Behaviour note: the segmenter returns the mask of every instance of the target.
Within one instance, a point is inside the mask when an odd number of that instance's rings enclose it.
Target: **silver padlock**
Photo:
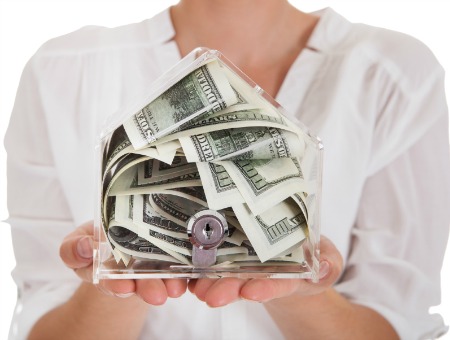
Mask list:
[[[208,267],[216,263],[217,248],[223,243],[225,238],[229,233],[228,225],[225,218],[218,212],[214,210],[202,210],[194,215],[188,220],[187,229],[187,233],[190,241],[193,245],[192,256],[193,265],[196,267]]]

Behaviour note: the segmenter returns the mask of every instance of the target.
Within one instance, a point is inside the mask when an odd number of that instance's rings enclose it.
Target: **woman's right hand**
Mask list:
[[[128,279],[115,279],[113,280],[101,280],[97,287],[104,293],[121,297],[127,297],[136,295],[149,304],[154,305],[161,305],[165,303],[168,297],[175,298],[179,297],[185,293],[187,288],[187,280],[183,279],[142,279],[138,280]],[[66,236],[60,248],[60,255],[65,264],[75,272],[83,281],[92,283],[93,265],[93,233],[94,229],[92,220],[76,228],[73,232]]]

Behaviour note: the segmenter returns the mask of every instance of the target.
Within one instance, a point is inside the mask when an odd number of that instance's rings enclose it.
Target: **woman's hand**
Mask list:
[[[209,306],[214,307],[224,306],[237,300],[242,299],[260,302],[267,302],[279,298],[287,297],[294,294],[297,296],[308,296],[320,294],[330,288],[340,275],[342,270],[342,257],[332,242],[323,236],[320,243],[320,250],[321,258],[319,275],[320,279],[319,283],[314,283],[309,280],[295,279],[247,279],[247,280],[235,278],[207,279],[190,280],[188,289],[202,301],[206,302]]]
[[[150,305],[161,305],[165,303],[168,297],[175,298],[179,297],[184,294],[187,288],[187,280],[179,279],[149,279],[144,280],[122,279],[113,280],[101,280],[97,287],[104,293],[121,297],[127,297],[135,294]],[[77,275],[85,282],[92,282],[93,246],[93,223],[90,221],[80,226],[65,238],[60,248],[60,256],[66,265],[74,270]]]
[[[333,244],[323,236],[321,242],[320,283],[313,283],[309,280],[293,279],[251,279],[245,280],[236,278],[206,279],[190,280],[188,289],[200,299],[212,307],[224,306],[234,301],[241,299],[263,302],[296,294],[308,296],[322,293],[333,284],[340,275],[342,268],[342,258]],[[164,304],[168,297],[175,298],[185,293],[187,286],[187,280],[179,279],[155,279],[143,280],[122,279],[118,280],[101,280],[98,288],[105,293],[121,297],[126,297],[136,294],[149,304],[158,305]],[[60,248],[60,255],[66,265],[74,270],[81,279],[87,282],[92,282],[93,227],[92,222],[87,222],[79,227],[65,238]]]

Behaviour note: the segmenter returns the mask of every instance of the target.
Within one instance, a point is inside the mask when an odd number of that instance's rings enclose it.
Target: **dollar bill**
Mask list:
[[[204,113],[211,113],[216,112],[236,103],[238,99],[222,70],[221,66],[215,60],[194,71],[175,84],[161,95],[138,112],[123,124],[125,130],[134,148],[139,149],[146,147],[160,137],[166,135],[187,121]]]
[[[109,229],[110,240],[114,247],[122,253],[138,258],[178,263],[190,264],[192,262],[187,258],[177,253],[169,250],[164,251],[162,248],[157,246],[146,239],[140,237],[135,233],[126,228],[118,226],[114,226]],[[123,260],[127,261],[127,259],[121,258]]]
[[[114,186],[114,184],[121,185],[123,181],[127,181],[130,180],[129,176],[130,170],[135,169],[136,165],[140,163],[149,159],[148,157],[136,156],[131,154],[124,157],[122,161],[120,161],[112,167],[108,174],[104,175],[102,195],[103,199],[102,212],[102,216],[104,220],[107,220],[108,209],[107,204],[109,201],[109,199],[116,195],[111,195],[111,190]]]
[[[252,108],[248,106],[236,106],[234,107],[230,107],[229,110],[224,110],[200,119],[190,121],[172,133],[157,140],[152,145],[160,145],[184,137],[209,132],[233,128],[252,127],[262,127],[262,126],[279,128],[291,131],[295,131],[285,121],[282,117],[268,115],[266,110]]]
[[[233,209],[251,244],[255,250],[261,262],[264,262],[282,255],[290,253],[300,246],[303,241],[307,236],[306,231],[307,229],[306,220],[301,210],[291,197],[273,206],[273,208],[255,216],[246,204],[233,205]]]
[[[107,141],[103,151],[102,168],[102,173],[105,174],[108,170],[111,164],[115,163],[117,159],[124,155],[125,155],[129,152],[123,150],[129,150],[128,147],[132,145],[123,127],[121,126],[115,130]]]
[[[150,160],[142,164],[138,169],[138,185],[142,185],[151,183],[160,182],[184,175],[186,175],[197,172],[197,168],[195,163],[191,163],[187,162],[186,157],[180,156],[175,156],[172,163],[168,164],[155,159]]]
[[[180,239],[188,239],[186,230],[186,226],[178,224],[158,214],[150,205],[147,198],[143,195],[132,195],[130,196],[119,196],[116,200],[116,211],[119,211],[122,215],[125,211],[127,216],[118,216],[118,213],[116,212],[116,220],[127,228],[134,232],[138,235],[142,237],[147,234],[147,229],[151,229],[158,232]]]
[[[217,262],[222,264],[227,263],[231,264],[234,263],[239,262],[238,266],[258,266],[263,265],[257,253],[251,244],[244,243],[241,245],[248,249],[248,254],[236,254],[220,256],[218,257]],[[277,266],[285,264],[292,265],[292,263],[304,264],[305,260],[303,249],[299,246],[294,249],[292,253],[269,260],[264,263],[265,266]],[[245,261],[245,264],[241,263]]]
[[[202,210],[206,208],[194,202],[191,202],[183,198],[182,197],[164,194],[151,194],[146,196],[151,206],[157,213],[165,217],[170,220],[185,226],[190,217]]]
[[[198,171],[195,170],[190,173],[185,174],[152,183],[139,184],[138,179],[139,168],[144,166],[141,162],[135,166],[133,166],[126,170],[112,182],[111,187],[108,192],[108,195],[112,196],[123,195],[131,195],[160,192],[166,190],[174,189],[182,187],[202,186]]]
[[[175,224],[157,215],[153,212],[148,212],[143,219],[142,211],[149,208],[143,206],[143,200],[142,196],[120,196],[115,198],[115,211],[113,220],[110,222],[108,232],[111,239],[111,232],[114,228],[119,227],[123,234],[126,232],[122,229],[126,229],[141,239],[148,240],[148,229],[170,235],[174,237],[187,239],[186,228]],[[186,264],[191,264],[191,259],[187,255],[175,253],[169,249],[161,248],[164,252],[175,258],[178,262]],[[125,251],[119,247],[115,254],[116,259],[121,259],[125,264],[130,260],[124,254],[132,255],[130,251]],[[133,245],[127,246],[127,239],[122,239],[120,246],[129,250],[136,250]],[[141,254],[139,257],[148,259],[149,255]],[[138,257],[138,254],[134,253],[132,257]]]
[[[203,186],[194,186],[192,187],[181,187],[170,190],[165,191],[160,193],[164,193],[177,196],[182,197],[188,200],[188,201],[197,203],[202,206],[207,207],[209,207],[208,206],[203,188]]]
[[[229,162],[216,162],[223,166],[235,184],[251,211],[256,215],[268,210],[278,203],[294,194],[298,192],[308,192],[307,187],[303,178],[302,171],[300,167],[299,162],[296,158],[276,158],[268,160],[244,160]]]
[[[304,192],[298,192],[291,196],[291,197],[296,203],[300,208],[302,212],[305,217],[306,221],[308,221],[308,210],[307,206],[305,202],[308,202],[308,194]]]
[[[149,157],[136,154],[127,154],[121,158],[115,163],[114,163],[103,177],[103,195],[105,196],[109,195],[109,192],[112,186],[122,174],[131,168],[142,162],[148,161],[152,159]]]
[[[294,133],[277,128],[271,127],[248,127],[244,128],[227,129],[180,138],[179,140],[188,162],[210,162],[231,159],[271,159],[276,158],[291,157],[302,154],[304,147],[304,142]]]
[[[245,203],[244,199],[230,176],[222,165],[204,162],[197,163],[197,167],[203,186],[209,209],[221,210],[231,206],[232,203]]]
[[[141,150],[135,150],[132,145],[122,125],[115,130],[105,144],[102,161],[102,174],[105,176],[110,173],[111,167],[117,165],[123,158],[127,158],[133,154],[154,158],[162,161],[166,163],[171,164],[176,153],[176,149],[166,147],[162,151],[155,148],[148,148]]]

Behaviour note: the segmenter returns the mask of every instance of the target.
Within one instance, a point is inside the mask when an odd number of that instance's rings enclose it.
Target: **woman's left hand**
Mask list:
[[[342,258],[338,250],[330,240],[322,236],[320,244],[320,268],[319,275],[320,281],[314,284],[311,280],[301,279],[242,279],[236,278],[202,279],[190,280],[188,287],[191,292],[211,307],[219,307],[224,306],[238,300],[242,299],[260,302],[267,302],[275,299],[289,296],[293,294],[297,294],[307,296],[319,294],[331,287],[341,274],[343,265]]]

